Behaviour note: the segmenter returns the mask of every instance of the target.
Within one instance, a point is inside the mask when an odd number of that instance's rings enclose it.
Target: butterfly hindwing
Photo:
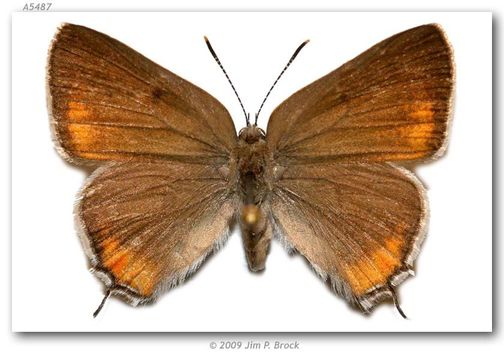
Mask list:
[[[365,163],[351,163],[345,164],[326,163],[311,165],[292,165],[287,168],[273,190],[271,198],[272,213],[277,234],[283,237],[289,247],[294,248],[305,257],[322,278],[328,280],[337,292],[343,295],[352,303],[367,311],[379,300],[391,296],[389,285],[395,285],[412,272],[413,260],[416,256],[423,236],[427,213],[423,187],[409,171],[389,164]]]
[[[165,161],[133,162],[110,163],[96,170],[82,191],[76,214],[85,246],[88,250],[93,268],[113,292],[124,296],[132,303],[145,302],[153,299],[162,291],[183,281],[185,277],[197,269],[203,260],[214,250],[218,249],[226,239],[236,206],[233,193],[229,191],[229,184],[213,166],[198,164],[187,165],[182,163]]]

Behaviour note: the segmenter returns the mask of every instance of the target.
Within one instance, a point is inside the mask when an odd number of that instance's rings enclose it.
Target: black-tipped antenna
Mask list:
[[[209,39],[205,36],[204,37],[205,41],[208,48],[213,57],[220,67],[226,77],[232,88],[240,104],[244,114],[246,121],[248,127],[250,124],[249,120],[250,118],[250,114],[246,112],[246,111],[238,94],[231,80],[220,61],[218,57],[210,43]]]
[[[255,115],[255,125],[257,125],[257,121],[260,113],[265,102],[273,89],[277,83],[284,73],[294,60],[302,49],[309,41],[310,40],[305,40],[301,45],[300,44],[289,60],[267,93],[264,99],[261,104],[259,109]]]
[[[103,307],[106,301],[109,297],[111,293],[111,291],[112,290],[108,289],[105,295],[100,304],[93,314],[94,319],[99,314]]]

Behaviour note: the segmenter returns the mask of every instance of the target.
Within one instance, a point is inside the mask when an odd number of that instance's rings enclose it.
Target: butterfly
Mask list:
[[[265,131],[250,122],[237,133],[229,112],[211,95],[109,36],[79,25],[63,24],[53,40],[48,59],[48,104],[55,145],[60,155],[70,163],[94,168],[81,190],[75,212],[80,235],[93,272],[106,286],[106,294],[95,315],[109,296],[114,295],[135,306],[153,301],[169,289],[181,283],[225,243],[233,224],[239,223],[248,267],[252,271],[263,271],[272,238],[280,240],[289,251],[301,254],[324,282],[356,308],[367,314],[380,303],[392,300],[401,313],[395,290],[412,272],[426,230],[428,211],[424,186],[409,168],[417,163],[436,159],[445,152],[454,86],[454,70],[452,50],[441,27],[436,24],[418,26],[385,39],[345,64],[293,94],[273,111]],[[221,64],[207,39],[212,56]],[[296,50],[288,65],[306,42]]]

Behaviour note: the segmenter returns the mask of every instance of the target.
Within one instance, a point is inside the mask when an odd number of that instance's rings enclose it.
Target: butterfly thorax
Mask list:
[[[267,149],[264,131],[256,126],[251,126],[242,129],[239,134],[239,138],[237,152],[237,168],[239,175],[240,192],[245,205],[260,205],[264,197],[264,192],[266,188],[265,171],[267,167]]]
[[[271,228],[265,207],[265,201],[269,187],[268,180],[269,177],[267,172],[270,168],[269,163],[268,151],[264,131],[256,126],[249,126],[240,130],[236,156],[238,175],[239,177],[238,184],[241,201],[240,218],[240,223],[243,235],[245,249],[248,263],[250,270],[257,271],[264,269],[265,262],[271,238]]]

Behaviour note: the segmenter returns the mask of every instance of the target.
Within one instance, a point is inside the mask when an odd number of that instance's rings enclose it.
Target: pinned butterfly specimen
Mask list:
[[[379,43],[347,63],[295,93],[277,107],[271,115],[266,132],[251,123],[246,112],[247,125],[237,133],[230,115],[223,105],[205,91],[165,69],[113,38],[83,26],[63,24],[51,46],[48,62],[49,107],[55,142],[60,155],[71,163],[96,168],[82,189],[76,207],[76,218],[93,272],[105,283],[107,297],[113,294],[134,305],[150,302],[197,270],[206,257],[224,244],[233,223],[239,223],[246,257],[250,271],[263,271],[272,237],[306,258],[318,275],[351,304],[365,313],[384,301],[393,300],[398,308],[395,288],[411,274],[425,234],[427,218],[427,203],[424,187],[407,166],[439,157],[445,151],[454,83],[454,72],[451,48],[439,25],[424,25],[397,34]],[[207,39],[212,56],[221,64]],[[296,51],[286,67],[304,46],[306,41]]]

